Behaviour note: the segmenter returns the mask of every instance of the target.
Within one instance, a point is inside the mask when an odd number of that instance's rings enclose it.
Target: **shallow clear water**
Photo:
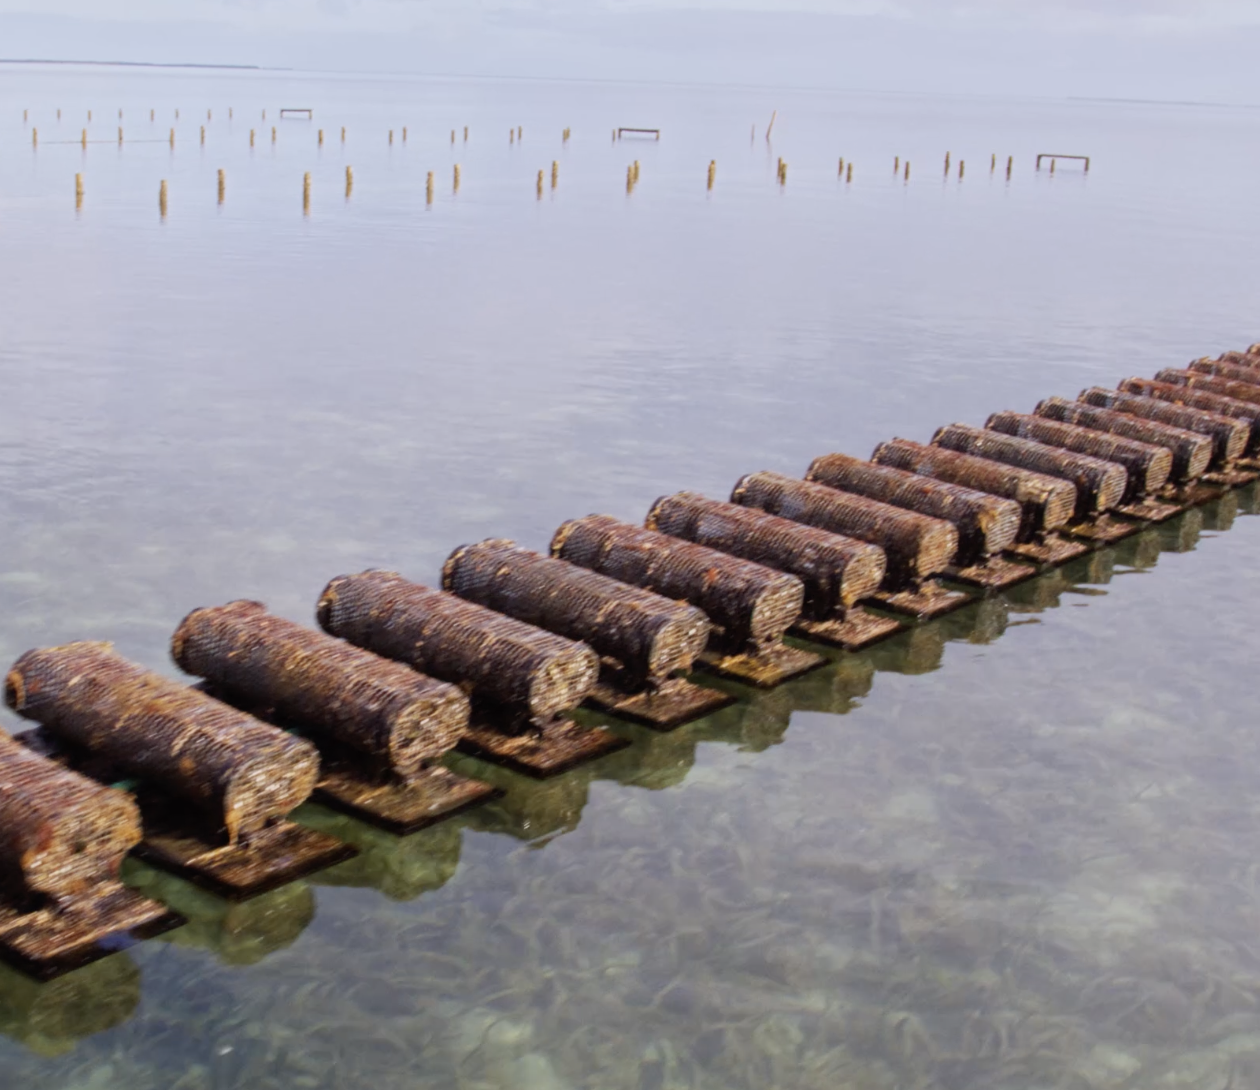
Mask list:
[[[561,520],[596,509],[638,520],[655,496],[687,486],[719,496],[754,468],[800,473],[813,456],[931,430],[1257,340],[1254,110],[535,82],[318,79],[287,75],[0,69],[0,662],[34,645],[96,637],[163,671],[170,632],[188,608],[248,595],[303,621],[330,575],[384,565],[429,582],[453,546],[494,534],[541,548]],[[623,727],[636,746],[542,786],[467,761],[462,767],[508,788],[499,804],[401,841],[309,807],[301,817],[361,844],[358,859],[254,902],[231,907],[137,864],[131,878],[187,913],[190,926],[40,989],[0,970],[0,1072],[27,1088],[564,1087],[1240,1087],[1260,1082],[1260,825],[1251,691],[1258,497],[1249,491],[870,650],[667,736]],[[1033,173],[1039,151],[1093,154],[1093,170]],[[662,141],[611,143],[614,125],[660,125]],[[556,159],[560,186],[536,200],[534,175]],[[310,106],[315,122],[277,121],[280,106]],[[894,154],[913,162],[909,185],[891,175]],[[624,171],[638,157],[642,180],[628,198]],[[302,172],[314,176],[310,217],[301,206]],[[89,107],[95,113],[86,154],[76,142]],[[856,164],[851,186],[835,177],[840,155]],[[84,172],[84,208],[74,212],[74,172]],[[942,179],[945,150],[968,176]]]

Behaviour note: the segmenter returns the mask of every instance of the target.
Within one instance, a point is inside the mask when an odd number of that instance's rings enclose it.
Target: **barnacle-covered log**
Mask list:
[[[1252,345],[1249,349],[1242,351],[1227,351],[1220,354],[1219,362],[1249,367],[1255,369],[1260,369],[1260,345]]]
[[[1064,451],[1068,451],[1122,466],[1127,473],[1127,480],[1120,502],[1133,503],[1161,489],[1167,482],[1172,470],[1172,454],[1165,448],[1034,415],[1003,411],[989,415],[985,429],[1025,439]]]
[[[460,689],[340,640],[268,613],[264,604],[237,600],[222,606],[195,610],[182,621],[172,640],[172,657],[184,671],[207,680],[215,690],[237,706],[269,710],[282,719],[332,739],[406,779],[413,779],[423,768],[454,747],[469,724],[469,700]]]
[[[1260,405],[1260,386],[1247,382],[1235,381],[1225,378],[1188,369],[1165,369],[1158,372],[1155,377],[1156,381],[1169,383],[1188,387],[1192,389],[1225,396],[1254,405]]]
[[[1251,434],[1250,424],[1216,413],[1125,392],[1092,386],[1078,394],[1078,403],[1112,411],[1133,418],[1154,422],[1206,437],[1212,447],[1208,466],[1218,468],[1236,460],[1243,455]]]
[[[6,701],[15,712],[38,723],[54,737],[105,762],[122,775],[143,780],[182,803],[194,806],[226,831],[229,844],[246,839],[286,815],[309,796],[318,778],[319,758],[312,744],[262,723],[198,691],[141,668],[116,654],[108,643],[82,642],[28,652],[19,658],[6,677]]]
[[[544,723],[581,703],[598,679],[599,663],[596,654],[587,646],[442,591],[411,582],[391,571],[371,571],[334,578],[323,591],[317,609],[317,620],[325,631],[382,656],[400,661],[429,676],[460,685],[470,694],[475,711]]]
[[[938,446],[930,446],[898,438],[878,445],[871,456],[873,462],[1013,500],[1021,505],[1022,519],[1017,540],[1027,542],[1065,525],[1071,517],[1077,501],[1075,485],[1059,478]]]
[[[1171,404],[1219,414],[1243,422],[1248,428],[1248,438],[1244,454],[1253,456],[1260,453],[1260,405],[1207,390],[1197,386],[1192,387],[1178,382],[1157,381],[1138,377],[1129,377],[1118,383],[1118,389],[1122,392]]]
[[[886,552],[887,568],[884,589],[898,591],[916,586],[920,581],[947,568],[958,549],[958,532],[951,523],[822,485],[770,472],[747,474],[736,485],[731,498],[735,503],[879,545]]]
[[[16,906],[48,898],[60,904],[89,893],[102,884],[116,882],[124,855],[142,839],[138,806],[126,793],[100,785],[27,749],[0,730],[0,897]]]
[[[687,601],[705,613],[713,625],[710,644],[726,651],[760,650],[778,641],[798,618],[804,605],[804,585],[797,577],[666,534],[628,524],[604,515],[592,515],[563,523],[551,541],[551,553],[555,557],[671,599]]]
[[[1022,512],[1018,503],[957,484],[870,462],[835,452],[815,459],[805,475],[807,480],[953,523],[958,532],[959,546],[954,562],[961,567],[977,564],[1008,549],[1015,541],[1019,531]]]
[[[1223,359],[1214,360],[1207,358],[1193,360],[1186,368],[1193,372],[1254,386],[1260,384],[1260,372],[1255,365],[1245,362],[1245,358],[1235,361]]]
[[[885,553],[879,546],[735,504],[709,499],[696,493],[684,492],[658,499],[646,518],[648,528],[794,575],[802,581],[805,589],[804,612],[809,618],[821,621],[841,616],[857,602],[875,592],[883,581],[886,569]]]
[[[1124,467],[1116,463],[996,431],[955,424],[938,429],[932,440],[933,445],[1062,478],[1076,484],[1077,496],[1075,514],[1078,519],[1089,519],[1115,507],[1121,500],[1127,488],[1128,475]]]
[[[454,550],[443,567],[443,588],[470,601],[586,644],[621,667],[628,686],[656,686],[676,672],[689,670],[707,643],[710,625],[700,610],[561,560],[537,554],[505,539],[491,539]]]
[[[1171,478],[1179,483],[1197,479],[1206,471],[1212,459],[1213,445],[1211,437],[1167,424],[1100,407],[1091,406],[1082,402],[1053,397],[1039,402],[1034,411],[1037,416],[1168,449],[1172,457]]]

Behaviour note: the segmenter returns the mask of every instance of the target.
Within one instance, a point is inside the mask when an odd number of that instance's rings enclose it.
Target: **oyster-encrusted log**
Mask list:
[[[319,773],[319,755],[311,743],[264,724],[200,692],[146,670],[117,655],[108,643],[83,642],[29,651],[18,659],[6,677],[6,698],[13,711],[42,725],[49,734],[106,762],[120,774],[146,781],[175,799],[197,808],[224,829],[232,845],[282,818],[311,795]]]
[[[133,799],[122,791],[104,787],[29,750],[0,729],[0,897],[18,906],[45,897],[63,905],[103,884],[116,882],[124,855],[141,840],[140,813]]]
[[[815,459],[808,469],[805,479],[950,522],[956,526],[959,538],[959,549],[954,561],[960,568],[981,563],[991,556],[1002,552],[1014,544],[1019,531],[1022,511],[1015,501],[893,467],[877,464],[834,452]]]
[[[733,652],[764,648],[779,640],[802,613],[805,589],[797,577],[678,538],[598,514],[564,522],[551,541],[552,556],[669,598],[687,601],[704,612],[713,626],[709,643],[716,648]]]
[[[1186,369],[1199,374],[1213,376],[1254,386],[1260,384],[1260,372],[1254,363],[1245,362],[1248,357],[1242,357],[1237,361],[1222,359],[1215,360],[1202,358],[1192,361]]]
[[[1220,414],[1243,423],[1249,430],[1244,454],[1260,454],[1260,405],[1202,389],[1176,383],[1158,381],[1137,377],[1129,377],[1118,383],[1118,389],[1122,392],[1171,404]]]
[[[1251,435],[1251,427],[1247,422],[1216,413],[1125,392],[1092,386],[1078,394],[1078,403],[1109,410],[1131,417],[1151,421],[1207,437],[1212,446],[1209,466],[1219,467],[1242,457]]]
[[[694,607],[615,580],[570,563],[529,551],[506,539],[492,539],[455,549],[443,567],[443,588],[469,600],[591,646],[598,654],[619,664],[629,685],[658,685],[677,671],[687,671],[708,642],[710,625],[704,614]]]
[[[1195,390],[1212,393],[1228,397],[1254,405],[1260,405],[1260,387],[1251,383],[1237,381],[1188,369],[1165,369],[1158,372],[1155,377],[1156,381],[1185,386]]]
[[[1121,464],[996,431],[955,424],[940,428],[931,440],[934,445],[1059,477],[1076,485],[1077,495],[1075,516],[1082,519],[1092,518],[1118,505],[1127,490],[1128,474]]]
[[[1127,503],[1136,502],[1162,488],[1168,482],[1173,462],[1171,452],[1165,448],[1030,414],[1002,411],[990,415],[985,426],[987,430],[999,432],[1062,450],[1085,455],[1122,466],[1127,473],[1127,481],[1121,499]]]
[[[709,499],[697,493],[682,492],[656,500],[644,523],[651,529],[794,575],[805,585],[804,614],[811,620],[824,621],[844,616],[848,609],[877,590],[886,576],[886,556],[879,546],[735,504]]]
[[[1163,423],[1141,419],[1125,413],[1087,405],[1052,396],[1036,405],[1034,413],[1039,417],[1100,432],[1145,444],[1165,448],[1171,455],[1171,479],[1180,483],[1199,478],[1207,469],[1212,457],[1213,445],[1210,437]]]
[[[317,609],[317,621],[325,631],[382,656],[402,662],[426,675],[459,685],[470,696],[475,713],[543,724],[581,703],[599,678],[599,659],[590,647],[483,607],[446,592],[415,583],[387,570],[335,577],[322,592]]]
[[[234,704],[271,711],[292,724],[325,735],[406,779],[410,779],[455,746],[469,725],[469,698],[456,686],[425,676],[409,667],[269,613],[261,602],[235,601],[222,606],[195,610],[182,621],[172,640],[172,656],[182,670],[205,679]]]
[[[743,476],[732,491],[732,502],[879,545],[886,553],[887,570],[883,588],[892,592],[914,587],[923,579],[945,569],[958,551],[958,533],[953,524],[860,496],[771,472],[759,472]]]
[[[1076,485],[1059,478],[948,449],[898,438],[878,445],[871,456],[873,462],[1013,500],[1021,505],[1022,516],[1018,538],[1019,542],[1028,542],[1067,523],[1073,513],[1077,500]]]
[[[1244,351],[1227,351],[1222,353],[1218,359],[1222,362],[1231,363],[1260,369],[1260,344],[1254,344]]]

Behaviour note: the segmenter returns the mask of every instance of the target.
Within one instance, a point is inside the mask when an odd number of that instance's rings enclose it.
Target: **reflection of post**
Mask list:
[[[545,781],[524,781],[519,777],[513,777],[510,788],[503,797],[469,813],[467,819],[469,826],[479,830],[506,834],[527,841],[536,841],[569,832],[577,828],[588,799],[590,781],[596,777],[597,767],[586,765]],[[492,775],[487,773],[484,778],[504,785],[507,781],[503,774]]]
[[[314,893],[305,881],[294,882],[243,902],[233,902],[221,899],[173,875],[130,860],[126,869],[128,880],[149,895],[176,909],[188,922],[185,926],[162,937],[163,941],[179,946],[211,951],[223,964],[241,966],[257,964],[269,955],[292,945],[314,919],[316,909]]]
[[[1218,532],[1223,532],[1231,529],[1239,512],[1239,500],[1237,494],[1231,490],[1226,492],[1217,500],[1203,508],[1204,520],[1204,528],[1209,531]]]
[[[126,954],[118,953],[41,985],[8,965],[0,964],[0,1032],[18,1041],[41,1056],[52,1057],[70,1051],[79,1039],[120,1026],[133,1015],[141,999],[141,976],[139,968]]]
[[[406,837],[400,837],[331,811],[308,807],[301,812],[303,822],[359,848],[359,855],[311,878],[316,885],[375,889],[394,901],[410,901],[427,892],[439,889],[452,878],[458,866],[462,847],[462,822],[458,819],[428,828]]]

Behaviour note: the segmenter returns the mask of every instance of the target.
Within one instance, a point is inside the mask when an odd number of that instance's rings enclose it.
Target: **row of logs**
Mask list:
[[[563,523],[544,555],[499,538],[457,548],[446,561],[438,589],[381,570],[341,576],[328,583],[315,607],[319,631],[273,615],[261,603],[242,601],[193,611],[180,623],[170,645],[176,665],[204,683],[194,689],[129,663],[103,642],[30,650],[5,677],[5,703],[68,749],[88,755],[113,777],[146,783],[215,821],[225,844],[244,844],[306,800],[319,778],[322,739],[354,752],[363,763],[406,784],[434,765],[475,721],[513,733],[538,729],[579,705],[602,678],[629,692],[651,691],[690,667],[705,650],[755,654],[772,649],[799,618],[834,621],[877,592],[915,589],[950,568],[975,565],[1131,502],[1162,495],[1260,453],[1260,346],[1142,379],[1125,379],[1116,390],[1088,388],[1073,402],[1051,397],[1029,414],[997,412],[980,428],[949,424],[926,445],[902,439],[881,443],[867,461],[836,453],[816,458],[803,480],[764,471],[742,477],[727,503],[684,491],[653,503],[641,527],[598,514]],[[0,733],[0,895],[10,903],[68,906],[117,886],[121,858],[141,839],[140,815],[131,796],[64,769]]]

